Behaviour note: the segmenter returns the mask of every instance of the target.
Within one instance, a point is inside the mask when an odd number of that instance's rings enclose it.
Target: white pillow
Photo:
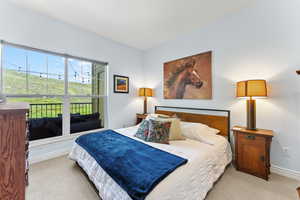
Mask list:
[[[181,125],[182,135],[190,139],[199,141],[205,143],[213,145],[215,142],[215,140],[214,139],[216,134],[220,132],[219,130],[212,128],[204,124],[200,123],[182,122],[181,121]]]
[[[197,128],[201,128],[206,129],[206,133],[211,134],[218,135],[216,134],[220,133],[220,130],[213,128],[201,123],[187,122],[185,122],[181,121],[181,127],[187,128],[189,127],[194,128],[192,127]]]
[[[168,115],[155,114],[151,114],[146,117],[146,120],[152,119],[154,120],[166,122],[166,121],[170,121],[171,123],[170,131],[169,132],[169,140],[185,140],[185,138],[182,134],[181,128],[180,119],[167,116]]]
[[[209,134],[216,135],[220,133],[220,130],[207,126],[208,127],[207,130],[208,135]]]
[[[164,118],[170,118],[170,116],[169,115],[159,114],[148,114],[146,118],[147,121],[149,118],[155,118],[159,117]]]

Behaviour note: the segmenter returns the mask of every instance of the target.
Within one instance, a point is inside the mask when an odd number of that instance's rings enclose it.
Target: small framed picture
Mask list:
[[[129,77],[117,75],[114,75],[114,93],[129,93]]]

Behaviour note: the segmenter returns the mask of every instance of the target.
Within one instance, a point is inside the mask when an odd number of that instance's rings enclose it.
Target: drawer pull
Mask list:
[[[265,156],[260,156],[260,160],[264,162],[265,160]]]
[[[256,137],[253,135],[246,135],[245,138],[251,140],[255,140]]]

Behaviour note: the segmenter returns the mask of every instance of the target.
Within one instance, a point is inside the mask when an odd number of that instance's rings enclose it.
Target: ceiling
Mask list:
[[[151,48],[176,37],[202,27],[226,15],[248,6],[254,0],[8,0],[19,6],[25,7],[57,19],[66,23],[72,24],[86,30],[94,32],[101,36],[127,45],[133,47],[144,50]]]

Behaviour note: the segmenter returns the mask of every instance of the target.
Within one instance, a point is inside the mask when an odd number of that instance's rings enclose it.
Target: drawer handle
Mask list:
[[[264,156],[260,156],[260,160],[264,162],[265,161],[265,157]]]
[[[256,137],[253,135],[246,135],[245,138],[251,140],[255,140]]]

